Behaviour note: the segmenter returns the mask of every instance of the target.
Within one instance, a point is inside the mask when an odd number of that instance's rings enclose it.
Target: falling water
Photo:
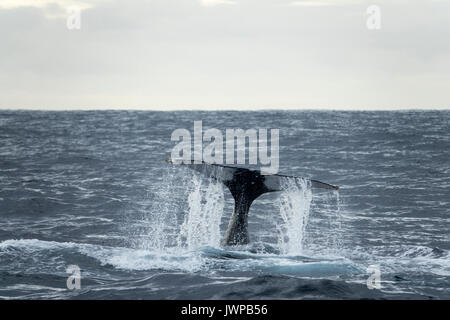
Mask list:
[[[306,227],[308,222],[312,194],[309,181],[305,179],[287,179],[282,186],[283,191],[280,195],[278,202],[282,223],[277,226],[278,232],[278,245],[282,253],[290,255],[299,254],[302,252]]]
[[[220,226],[221,218],[223,213],[224,205],[224,195],[222,183],[212,180],[206,182],[195,174],[192,181],[194,187],[188,198],[189,212],[185,217],[183,224],[181,225],[179,243],[180,246],[186,246],[190,249],[195,249],[202,246],[206,246],[219,247],[221,235]]]
[[[133,216],[135,226],[131,235],[134,240],[134,247],[154,251],[165,252],[173,250],[193,250],[206,246],[218,248],[222,237],[221,220],[225,210],[230,209],[225,207],[224,188],[223,184],[213,179],[208,179],[197,173],[184,169],[177,168],[167,170],[161,181],[160,189],[155,190],[146,202],[150,202],[146,213],[138,220]],[[307,225],[310,219],[310,210],[312,199],[312,193],[309,179],[297,179],[283,180],[282,191],[275,202],[275,210],[279,211],[279,218],[272,221],[277,232],[276,243],[280,253],[287,255],[300,255],[308,241]]]
[[[180,216],[186,215],[184,205],[189,189],[183,186],[189,186],[190,176],[183,171],[171,167],[167,167],[160,179],[159,183],[149,190],[147,196],[137,205],[140,209],[136,212],[129,216],[124,227],[127,231],[130,244],[134,248],[160,252],[166,252],[168,248],[176,248],[178,245],[178,241],[180,222]]]
[[[342,229],[343,218],[341,210],[341,201],[339,195],[339,191],[335,191],[331,192],[327,191],[318,192],[313,194],[313,198],[311,203],[309,221],[307,230],[303,239],[303,249],[308,251],[309,253],[324,256],[341,256],[342,254],[344,233]]]

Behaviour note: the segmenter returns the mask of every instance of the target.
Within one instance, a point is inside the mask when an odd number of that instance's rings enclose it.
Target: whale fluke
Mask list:
[[[191,161],[182,161],[178,164],[184,165],[207,176],[223,183],[230,191],[235,201],[235,207],[226,232],[222,241],[222,245],[241,245],[249,243],[248,226],[248,213],[251,205],[254,200],[264,193],[282,191],[282,186],[285,181],[288,180],[301,182],[302,178],[293,176],[279,175],[264,175],[258,170],[252,170],[244,168],[214,164],[210,164],[203,162],[198,164]],[[315,180],[310,180],[311,187],[335,190],[339,190],[339,187]],[[175,163],[170,159],[165,160],[169,163]]]

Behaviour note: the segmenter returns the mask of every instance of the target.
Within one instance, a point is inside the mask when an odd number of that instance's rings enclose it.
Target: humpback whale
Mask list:
[[[222,240],[222,245],[243,245],[249,243],[248,224],[248,215],[252,202],[261,195],[270,192],[282,191],[283,180],[285,181],[289,179],[300,182],[300,177],[281,175],[262,175],[260,171],[237,167],[228,166],[216,164],[210,164],[203,162],[199,163],[183,160],[180,164],[188,167],[209,177],[221,182],[229,189],[235,201],[234,210],[228,225],[228,227]],[[338,190],[340,187],[315,180],[309,180],[312,188],[320,188],[325,189]],[[170,159],[165,160],[169,163],[175,163]]]

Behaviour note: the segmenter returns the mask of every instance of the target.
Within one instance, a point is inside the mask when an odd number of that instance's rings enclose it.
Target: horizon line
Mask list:
[[[450,107],[434,107],[430,108],[424,107],[415,107],[405,108],[401,107],[397,108],[393,107],[380,107],[376,108],[372,107],[364,108],[338,107],[314,107],[263,107],[248,108],[244,107],[182,107],[67,107],[19,107],[21,108],[0,107],[0,111],[148,111],[169,112],[192,111],[205,111],[209,112],[214,111],[244,111],[242,112],[251,111],[450,111]]]

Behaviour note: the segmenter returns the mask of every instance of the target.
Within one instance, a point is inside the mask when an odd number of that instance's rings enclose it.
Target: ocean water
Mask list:
[[[0,299],[403,299],[450,299],[450,111],[361,112],[268,111],[262,112],[160,112],[114,111],[64,112],[0,111]],[[224,248],[220,243],[233,207],[233,200],[227,188],[179,166],[171,166],[164,162],[175,144],[170,138],[174,129],[183,128],[193,131],[193,120],[202,120],[204,129],[215,128],[223,131],[227,128],[271,128],[280,130],[280,173],[305,177],[305,185],[260,197],[252,206],[249,217],[250,245]],[[73,264],[80,268],[80,289],[69,290],[67,268]],[[307,182],[311,178],[341,186],[339,191],[310,189]],[[378,267],[380,283],[371,289],[366,285]]]

